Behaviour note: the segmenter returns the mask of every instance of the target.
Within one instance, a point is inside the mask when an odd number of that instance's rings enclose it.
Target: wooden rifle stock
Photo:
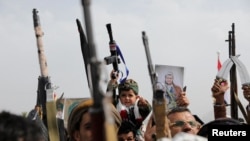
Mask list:
[[[43,107],[39,110],[41,110],[42,116],[41,115],[44,124],[48,130],[49,138],[50,141],[59,141],[59,137],[60,139],[58,128],[56,116],[56,103],[54,100],[54,89],[51,84],[50,79],[48,75],[48,70],[47,63],[42,40],[43,32],[41,28],[40,19],[38,15],[38,11],[35,9],[33,9],[33,16],[34,28],[37,41],[38,55],[39,62],[40,66],[41,76],[39,76],[38,89],[37,94],[37,105],[35,106]]]
[[[153,92],[153,112],[156,128],[156,136],[157,140],[167,137],[171,138],[171,133],[169,128],[169,124],[167,121],[166,113],[167,105],[166,100],[164,96],[165,91],[164,93],[162,86],[157,84],[161,84],[156,82],[158,81],[157,79],[158,77],[153,67],[153,64],[151,58],[150,52],[149,50],[148,39],[146,35],[145,31],[143,31],[142,34],[143,43],[145,48],[146,55],[148,63],[148,70],[150,75]]]
[[[44,50],[43,44],[42,37],[44,34],[41,27],[40,20],[40,19],[37,13],[39,12],[35,9],[33,9],[33,18],[35,34],[37,43],[38,55],[39,62],[41,75],[39,77],[38,82],[38,86],[37,95],[38,93],[37,100],[37,106],[41,106],[42,114],[42,118],[45,125],[47,128],[46,110],[46,92],[45,88],[50,88],[51,86],[50,79],[48,75],[48,71],[47,62]]]
[[[91,20],[90,5],[90,0],[82,0],[83,11],[84,15],[88,45],[88,53],[89,51],[88,58],[89,69],[88,73],[92,86],[90,89],[94,103],[93,104],[89,111],[91,116],[91,122],[92,140],[95,141],[116,141],[117,139],[117,133],[115,132],[114,125],[114,120],[110,119],[107,120],[105,115],[109,115],[108,112],[109,114],[108,108],[104,108],[109,105],[105,99],[105,97],[104,93],[101,89],[100,83],[101,79],[101,69],[104,69],[101,67],[102,63],[97,59],[97,55],[94,43],[92,28]]]

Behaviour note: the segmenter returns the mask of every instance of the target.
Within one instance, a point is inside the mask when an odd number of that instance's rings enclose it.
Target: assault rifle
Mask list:
[[[111,64],[112,62],[114,73],[113,75],[112,73],[112,79],[115,79],[116,78],[116,74],[120,72],[119,71],[118,64],[120,63],[120,59],[118,58],[117,47],[115,40],[113,38],[111,24],[109,23],[110,24],[106,24],[107,29],[109,36],[110,40],[109,43],[110,51],[111,55],[107,57],[104,58],[104,61],[105,59],[107,65]]]
[[[40,19],[37,13],[39,12],[35,9],[33,9],[33,18],[35,33],[37,41],[38,55],[39,62],[40,66],[40,70],[41,74],[38,79],[38,83],[37,98],[37,106],[41,106],[41,111],[42,115],[40,115],[46,127],[47,127],[46,104],[46,90],[47,88],[51,88],[51,83],[50,78],[48,75],[48,69],[47,62],[44,50],[42,38],[43,34],[40,23]]]
[[[52,141],[59,141],[59,134],[56,116],[56,103],[54,100],[54,88],[51,83],[50,78],[48,74],[48,69],[47,62],[45,54],[42,40],[42,36],[44,35],[41,27],[40,20],[38,15],[38,11],[35,9],[33,9],[33,16],[34,28],[37,41],[38,55],[39,62],[40,66],[40,70],[41,74],[38,79],[38,83],[37,98],[36,107],[37,108],[32,111],[38,113],[39,116],[45,126],[41,126],[43,130],[45,135],[49,137],[45,138]],[[38,117],[33,117],[34,119]],[[48,134],[47,132],[48,129]]]
[[[150,52],[149,50],[148,39],[144,30],[142,33],[142,38],[145,49],[148,65],[148,69],[151,81],[153,92],[153,110],[154,120],[156,127],[156,139],[159,140],[163,138],[167,137],[171,138],[171,135],[167,120],[166,116],[167,106],[166,100],[164,96],[164,86],[161,85],[161,83],[158,83],[158,77],[154,69],[153,64],[151,58]],[[168,126],[165,126],[166,125]]]
[[[87,39],[88,40],[82,39],[81,38],[81,42],[85,40],[87,44],[85,44],[86,46],[81,48],[85,48],[85,51],[87,51],[87,59],[88,58],[85,66],[87,66],[87,74],[89,79],[90,85],[90,90],[94,102],[92,107],[91,107],[89,111],[91,116],[91,126],[92,136],[93,141],[116,141],[117,139],[116,133],[114,127],[114,121],[108,112],[110,112],[108,107],[109,105],[106,100],[107,100],[103,90],[101,90],[101,83],[102,81],[101,76],[103,67],[102,66],[102,62],[98,60],[94,43],[92,28],[91,20],[90,5],[90,0],[82,0],[83,11],[84,15]],[[82,29],[80,35],[84,35],[84,34]],[[85,45],[83,44],[81,43],[81,45]]]
[[[230,90],[231,96],[230,94],[231,104],[231,117],[235,119],[238,119],[238,105],[234,95],[235,94],[233,93],[238,94],[237,83],[237,76],[236,67],[234,64],[230,70],[230,81],[231,85]],[[228,40],[225,41],[228,41],[229,51],[229,58],[236,55],[235,44],[235,39],[234,22],[232,25],[232,29],[233,30],[229,31]]]
[[[104,59],[106,63],[106,65],[112,64],[113,68],[113,73],[111,75],[111,79],[116,79],[116,77],[117,77],[119,73],[119,69],[118,65],[120,62],[120,58],[118,58],[117,47],[117,45],[114,39],[113,38],[112,30],[111,25],[111,23],[107,23],[109,24],[106,24],[106,26],[109,36],[110,41],[109,42],[109,46],[111,55],[104,58]],[[118,102],[116,93],[116,89],[114,89],[112,88],[112,96],[113,103],[116,107],[117,102]],[[111,91],[110,89],[111,89],[110,87],[109,89],[108,87],[108,91]]]

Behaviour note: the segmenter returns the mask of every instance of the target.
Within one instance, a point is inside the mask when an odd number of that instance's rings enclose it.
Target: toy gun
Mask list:
[[[51,83],[50,78],[48,74],[48,69],[47,62],[45,54],[42,40],[42,36],[44,35],[41,27],[40,20],[38,15],[38,11],[35,9],[33,9],[33,17],[35,34],[37,43],[38,55],[39,62],[40,66],[40,70],[41,74],[38,79],[38,85],[37,96],[36,109],[35,109],[41,119],[42,119],[43,123],[48,130],[49,140],[54,141],[59,141],[59,135],[57,123],[56,114],[56,103],[54,100],[54,88]]]
[[[87,74],[89,79],[90,85],[90,90],[94,102],[92,107],[89,110],[91,118],[91,124],[92,140],[95,141],[116,141],[117,139],[116,133],[114,127],[114,121],[113,117],[110,117],[109,110],[106,96],[105,97],[104,92],[101,88],[101,85],[100,85],[102,81],[101,76],[102,72],[101,70],[103,69],[102,64],[97,58],[96,49],[94,43],[92,28],[91,20],[90,5],[90,0],[82,0],[83,11],[84,15],[86,29],[87,41],[86,39],[81,39],[81,41],[86,41],[87,45],[83,47],[85,52],[86,50],[88,53],[82,55],[87,55],[86,57],[88,58],[85,66],[87,66]],[[83,30],[79,30],[80,34],[81,35],[85,35],[84,34]],[[78,24],[78,29],[82,27]],[[84,38],[84,36],[81,36],[81,38]],[[82,42],[81,45],[85,45]]]
[[[154,120],[156,127],[156,139],[159,140],[160,140],[166,137],[171,138],[171,135],[167,120],[166,113],[167,105],[166,100],[164,96],[164,86],[161,85],[161,83],[157,83],[158,76],[157,75],[153,67],[153,64],[151,58],[150,52],[149,50],[148,39],[144,30],[142,33],[142,38],[145,49],[147,59],[148,63],[148,69],[151,81],[153,92],[153,110]],[[165,126],[166,125],[168,126]]]

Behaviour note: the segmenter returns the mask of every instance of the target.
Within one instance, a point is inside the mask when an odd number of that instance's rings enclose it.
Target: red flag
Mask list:
[[[217,66],[218,72],[220,70],[222,66],[219,55],[219,52],[217,52],[218,54]]]
[[[219,56],[218,58],[217,67],[218,71],[221,69],[222,65],[220,61]]]

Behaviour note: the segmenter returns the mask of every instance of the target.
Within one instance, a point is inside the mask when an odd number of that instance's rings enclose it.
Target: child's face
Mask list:
[[[134,105],[138,96],[136,95],[132,89],[131,89],[127,91],[124,91],[126,90],[121,91],[119,96],[121,103],[127,107],[132,106]]]

